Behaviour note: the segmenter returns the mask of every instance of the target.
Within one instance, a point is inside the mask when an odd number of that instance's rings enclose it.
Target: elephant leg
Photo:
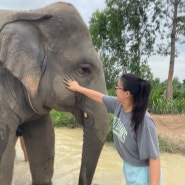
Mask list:
[[[54,128],[49,114],[35,121],[29,122],[26,123],[21,126],[21,130],[22,130],[25,143],[27,150],[30,167],[32,178],[32,185],[52,185],[52,184],[51,180],[53,175],[54,159]]]
[[[14,156],[14,144],[16,128],[12,128],[10,129],[7,124],[0,123],[0,184],[5,185],[11,185],[12,178],[13,174]]]

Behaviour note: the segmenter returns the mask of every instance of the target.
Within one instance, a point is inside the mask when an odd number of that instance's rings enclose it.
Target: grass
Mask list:
[[[167,99],[163,96],[160,96],[156,97],[154,96],[150,98],[149,106],[148,107],[150,112],[154,113],[155,114],[184,114],[185,112],[185,100],[184,98],[178,99],[173,99],[171,98]]]
[[[161,152],[174,153],[179,153],[183,155],[185,155],[185,143],[181,141],[175,142],[177,141],[174,141],[171,139],[165,136],[165,137],[161,135],[158,135],[158,138],[160,150]]]

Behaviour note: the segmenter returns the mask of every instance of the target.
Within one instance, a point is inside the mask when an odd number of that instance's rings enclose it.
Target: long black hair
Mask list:
[[[133,74],[129,74],[131,73],[127,74],[122,74],[120,78],[121,81],[124,89],[126,91],[130,91],[133,97],[133,101],[134,103],[132,111],[132,115],[131,119],[132,125],[136,132],[139,126],[142,122],[144,118],[145,113],[147,108],[151,87],[150,83]]]

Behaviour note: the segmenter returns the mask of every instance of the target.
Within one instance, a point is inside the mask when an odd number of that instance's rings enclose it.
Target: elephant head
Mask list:
[[[37,170],[38,166],[41,162],[39,156],[44,153],[45,158],[43,163],[49,167],[47,168],[52,168],[53,161],[48,159],[53,157],[54,153],[53,151],[46,155],[47,151],[43,151],[41,146],[38,153],[37,144],[49,143],[52,148],[47,150],[53,150],[54,140],[52,126],[48,126],[51,122],[49,116],[49,112],[52,108],[58,111],[65,111],[73,113],[78,121],[83,127],[83,146],[81,167],[79,181],[79,185],[90,185],[94,174],[98,159],[107,135],[109,119],[105,107],[87,98],[80,94],[69,91],[62,82],[66,76],[70,76],[77,80],[81,85],[101,92],[107,94],[102,64],[92,43],[89,32],[84,22],[78,12],[71,4],[65,3],[56,3],[40,9],[27,11],[15,11],[1,10],[0,13],[1,18],[0,23],[0,59],[3,63],[4,67],[8,68],[14,76],[18,78],[26,89],[25,95],[32,111],[34,116],[25,117],[20,124],[22,128],[23,134],[28,152],[31,172],[34,185],[39,184],[47,185],[51,184],[52,170],[47,170],[47,177]],[[46,139],[47,135],[50,135],[49,139]]]

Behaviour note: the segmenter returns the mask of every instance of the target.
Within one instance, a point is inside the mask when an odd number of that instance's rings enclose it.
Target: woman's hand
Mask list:
[[[67,88],[72,91],[81,93],[82,94],[95,101],[100,102],[98,103],[103,103],[102,96],[103,98],[104,94],[97,91],[92,90],[84,87],[80,86],[77,81],[76,81],[71,77],[68,77],[64,78],[63,82],[65,83]]]
[[[64,78],[63,82],[65,83],[67,88],[72,91],[78,91],[78,90],[80,86],[77,81],[76,81],[71,77],[68,77]]]

